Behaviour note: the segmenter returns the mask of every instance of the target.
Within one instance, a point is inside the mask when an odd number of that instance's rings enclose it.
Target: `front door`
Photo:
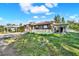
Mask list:
[[[61,34],[63,31],[63,27],[59,27],[61,28],[59,29]]]

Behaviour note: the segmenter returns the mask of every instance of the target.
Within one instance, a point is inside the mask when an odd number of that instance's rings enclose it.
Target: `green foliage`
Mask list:
[[[60,23],[61,20],[60,15],[58,15],[54,17],[54,19],[56,23]]]
[[[65,23],[64,17],[63,16],[61,22],[64,23]]]
[[[78,51],[79,45],[79,36],[78,38],[79,34],[79,33],[73,33],[59,34],[41,34],[31,33],[27,33],[25,34],[20,38],[19,38],[15,44],[15,46],[17,50],[17,54],[20,55],[35,56],[49,56],[49,55],[53,56],[66,55],[67,56],[68,55],[72,56],[72,55],[76,56],[77,54],[79,57],[79,49]]]
[[[56,15],[54,18],[54,21],[57,23],[65,23],[64,17],[60,17],[60,15]]]
[[[69,28],[74,30],[79,31],[79,23],[75,23],[74,21],[68,21],[69,27]]]
[[[24,26],[20,26],[19,28],[18,26],[18,32],[24,32]]]
[[[68,45],[62,44],[62,47],[68,51],[75,54],[75,55],[79,56],[79,49],[77,49],[73,47]]]
[[[4,26],[0,26],[0,32],[4,32]]]
[[[11,32],[24,32],[25,30],[23,29],[25,29],[23,25],[22,24],[21,22],[19,25],[20,26],[16,28],[18,29],[13,31],[13,30],[10,29],[12,28],[8,28],[8,31]],[[16,24],[7,24],[7,26],[16,26]],[[6,33],[7,32],[7,28],[5,28]]]

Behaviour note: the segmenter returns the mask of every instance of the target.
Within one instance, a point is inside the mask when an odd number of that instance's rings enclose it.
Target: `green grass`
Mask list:
[[[15,48],[17,49],[17,54],[19,55],[21,55],[26,56],[24,55],[29,56],[51,56],[49,55],[54,56],[79,56],[79,33],[73,33],[59,34],[41,34],[31,33],[27,33],[25,34],[21,37],[19,38],[15,44]]]

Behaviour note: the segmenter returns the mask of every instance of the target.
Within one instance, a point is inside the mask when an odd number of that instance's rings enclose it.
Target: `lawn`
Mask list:
[[[18,39],[15,44],[14,47],[15,48],[17,49],[16,53],[19,55],[26,56],[79,56],[79,33],[73,33],[59,34],[41,34],[31,33],[27,33],[23,35],[19,38]]]

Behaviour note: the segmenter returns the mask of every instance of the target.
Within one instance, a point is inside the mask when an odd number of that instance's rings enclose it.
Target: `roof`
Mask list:
[[[41,22],[37,22],[39,23],[31,22],[28,24],[25,25],[48,25],[52,23],[52,24],[56,26],[65,25],[69,25],[65,23],[56,23],[53,21],[45,21]]]
[[[30,25],[49,25],[51,23],[48,21],[43,22],[33,23]]]

